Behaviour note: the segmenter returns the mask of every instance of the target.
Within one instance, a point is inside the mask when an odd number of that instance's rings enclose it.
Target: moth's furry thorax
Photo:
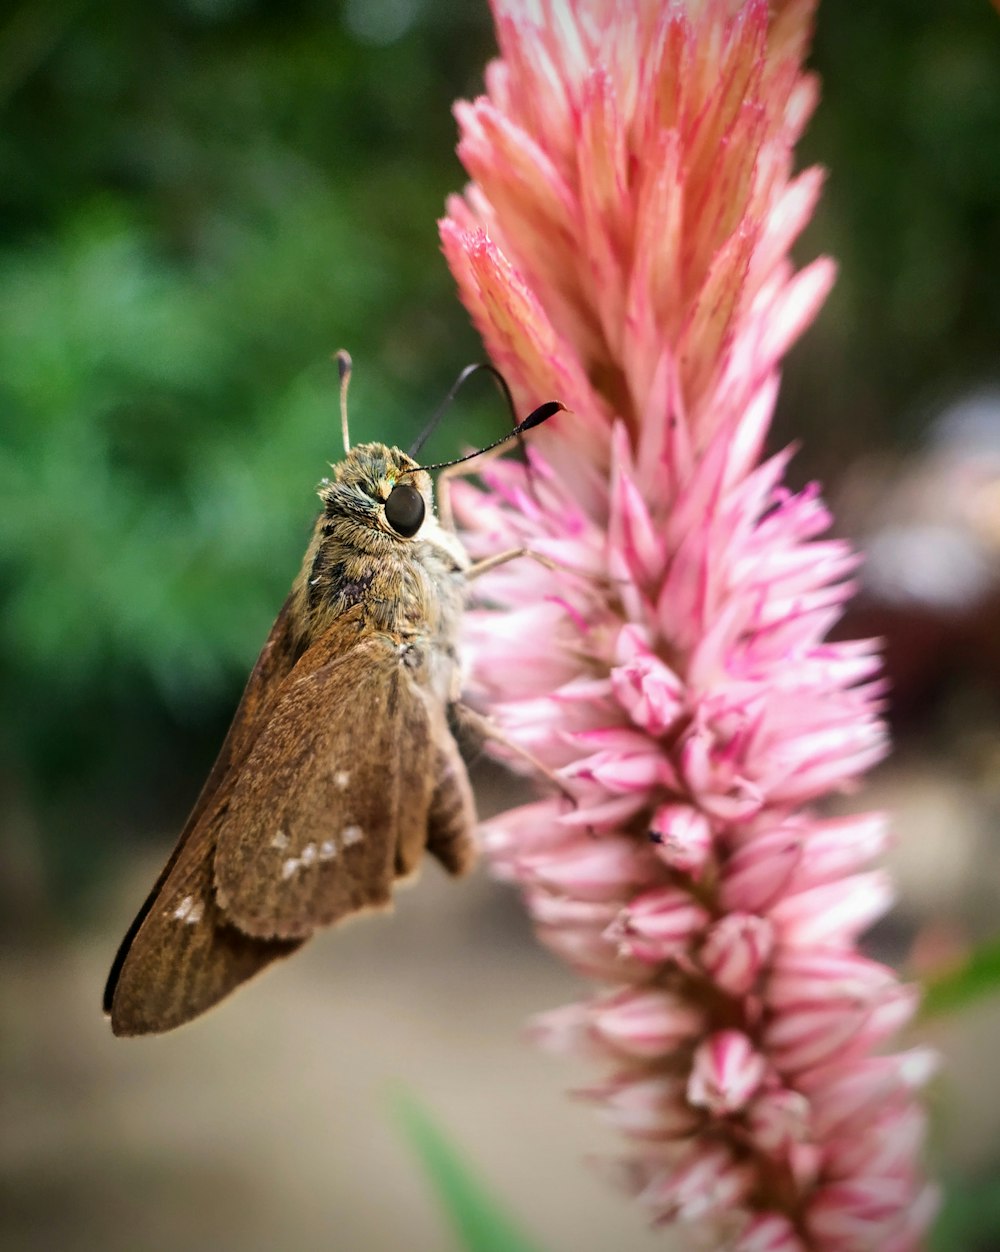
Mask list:
[[[295,588],[311,635],[318,635],[334,619],[355,604],[364,604],[367,626],[406,638],[451,645],[465,599],[464,571],[470,562],[457,536],[441,527],[435,514],[432,480],[407,453],[377,442],[355,446],[320,485],[319,494],[323,506]],[[408,538],[396,532],[385,517],[385,501],[400,480],[411,484],[422,496],[427,512],[417,534]]]

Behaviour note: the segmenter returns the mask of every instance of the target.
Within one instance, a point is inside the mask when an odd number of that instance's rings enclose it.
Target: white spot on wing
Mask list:
[[[350,775],[349,771],[343,770],[338,770],[333,777],[334,783],[338,790],[345,791],[348,785],[350,780]]]
[[[194,925],[201,921],[204,914],[204,900],[195,900],[192,904],[184,920],[186,925]]]
[[[271,841],[271,847],[279,850],[283,850],[287,847],[289,840],[287,834],[279,827]]]
[[[285,859],[282,865],[282,877],[285,881],[289,879],[298,871],[300,864],[298,857],[290,857]]]
[[[320,844],[318,856],[321,861],[327,861],[335,858],[337,854],[337,849],[335,843],[331,840],[325,840]]]
[[[302,850],[300,854],[300,862],[303,867],[311,866],[317,858],[317,849],[315,843],[309,842]]]
[[[359,825],[351,824],[344,827],[341,834],[343,846],[348,847],[359,842],[363,837],[363,830]]]
[[[196,903],[193,896],[187,894],[179,903],[171,915],[173,919],[182,921],[188,919],[189,915]]]

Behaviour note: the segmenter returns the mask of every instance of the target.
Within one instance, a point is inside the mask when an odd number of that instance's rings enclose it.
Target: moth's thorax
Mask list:
[[[376,443],[355,446],[318,490],[325,509],[318,519],[297,586],[309,635],[315,638],[342,613],[358,603],[366,605],[365,626],[452,651],[465,598],[465,575],[470,560],[456,535],[442,528],[435,515],[431,477],[401,450]],[[401,536],[386,519],[385,502],[393,488],[403,481],[419,491],[426,509],[422,524],[412,537]]]

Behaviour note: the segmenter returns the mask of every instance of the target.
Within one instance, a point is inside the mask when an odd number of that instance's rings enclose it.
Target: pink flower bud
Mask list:
[[[803,857],[805,844],[801,835],[777,830],[753,840],[738,848],[727,862],[723,870],[720,897],[721,902],[726,911],[763,912],[784,893]]]
[[[828,945],[833,946],[852,943],[860,933],[885,913],[892,903],[894,893],[888,876],[881,870],[869,873],[856,875],[797,893],[782,900],[773,907],[770,914],[784,941],[791,945],[803,947]]]
[[[705,1108],[717,1118],[743,1110],[762,1082],[766,1071],[766,1062],[745,1035],[736,1030],[724,1030],[710,1037],[697,1048],[687,1089],[688,1099],[692,1105]]]
[[[614,902],[587,900],[556,894],[536,888],[526,890],[526,900],[532,917],[539,925],[573,928],[586,928],[602,931],[612,923],[620,911]]]
[[[710,919],[708,911],[693,901],[689,893],[675,887],[662,887],[641,894],[619,913],[605,933],[608,940],[618,945],[619,951],[648,962],[666,961],[686,955],[697,937]]]
[[[929,1048],[918,1048],[892,1056],[857,1059],[814,1071],[801,1083],[809,1097],[817,1134],[825,1139],[847,1131],[860,1131],[869,1123],[873,1111],[886,1102],[910,1099],[913,1092],[929,1080],[939,1067],[939,1057]]]
[[[675,774],[672,766],[655,741],[635,732],[620,731],[614,737],[621,741],[584,756],[562,770],[562,777],[571,784],[578,780],[594,783],[614,795],[648,791],[658,787],[675,786]],[[609,732],[582,732],[571,737],[578,743],[590,745],[608,743],[612,736]]]
[[[756,1146],[771,1157],[782,1158],[789,1153],[793,1145],[805,1141],[810,1131],[810,1108],[808,1099],[799,1092],[780,1087],[762,1092],[753,1102],[748,1114],[747,1122],[750,1134]]]
[[[850,1058],[871,1049],[906,1023],[916,1007],[917,999],[914,989],[890,985],[883,988],[853,988],[844,993],[785,1009],[773,1019],[764,1032],[764,1044],[777,1066],[783,1073],[796,1073],[826,1063],[835,1057]]]
[[[654,990],[624,991],[609,999],[595,1002],[591,1009],[591,1019],[599,1036],[611,1046],[630,1057],[656,1057],[669,1052],[698,1034],[703,1026],[703,1015],[699,1010],[669,992]]]
[[[693,1224],[713,1215],[726,1212],[743,1201],[752,1185],[753,1175],[749,1166],[737,1164],[727,1149],[721,1145],[708,1144],[694,1147],[684,1160],[663,1176],[654,1178],[639,1197],[640,1202],[655,1210],[657,1224],[674,1221],[684,1224]]]
[[[631,957],[605,936],[605,930],[547,925],[538,925],[538,937],[551,951],[560,956],[575,970],[586,977],[604,982],[641,984],[655,975],[656,967]]]
[[[665,804],[656,809],[650,825],[650,837],[661,860],[670,868],[691,875],[697,879],[707,863],[712,852],[713,838],[711,825],[707,817],[693,806],[680,804]]]
[[[680,748],[680,757],[683,779],[701,808],[711,815],[725,821],[745,820],[760,810],[765,797],[761,788],[746,772],[740,740],[750,733],[749,725],[737,730],[731,739],[722,738],[721,727],[710,725],[705,718],[694,721],[684,736]]]
[[[578,1053],[602,1056],[606,1052],[594,1038],[588,1005],[573,1003],[537,1015],[529,1022],[528,1033],[535,1043],[549,1051],[560,1053]]]
[[[911,1172],[925,1139],[926,1119],[922,1109],[911,1103],[895,1108],[882,1107],[874,1113],[865,1129],[865,1134],[848,1133],[824,1143],[824,1175],[830,1179],[872,1176],[900,1175]]]
[[[709,930],[698,959],[706,973],[727,993],[738,996],[747,994],[756,984],[770,956],[773,944],[773,930],[770,922],[766,919],[734,911],[720,918]]]
[[[613,831],[626,824],[647,806],[647,798],[643,792],[634,792],[609,798],[602,788],[591,786],[590,793],[580,795],[575,806],[560,813],[556,821],[562,830],[573,829],[583,830],[589,833]]]
[[[890,840],[885,814],[874,812],[837,818],[811,821],[801,832],[804,843],[804,854],[795,876],[795,889],[800,890],[842,878],[882,854]]]
[[[912,1200],[901,1217],[896,1230],[879,1246],[879,1252],[920,1252],[924,1249],[926,1232],[931,1227],[940,1206],[941,1197],[939,1189],[934,1185],[919,1186],[919,1177],[914,1177],[911,1181]]]
[[[608,835],[577,840],[551,852],[525,857],[519,863],[519,872],[552,892],[594,901],[618,900],[649,878],[650,865],[655,863],[645,848],[629,837]]]
[[[601,1103],[605,1119],[631,1138],[650,1141],[671,1140],[689,1136],[705,1118],[686,1101],[683,1080],[672,1076],[638,1077],[623,1076],[581,1094]]]
[[[510,810],[481,824],[480,837],[485,848],[493,859],[494,866],[508,866],[516,859],[530,853],[544,851],[556,844],[566,843],[566,831],[556,822],[565,809],[566,802],[550,798]]]
[[[765,994],[766,1003],[779,1012],[794,1007],[833,1001],[839,1003],[869,997],[896,985],[895,975],[886,967],[855,952],[824,948],[802,950],[783,948],[774,958]]]
[[[754,1217],[732,1245],[732,1252],[807,1252],[806,1246],[802,1243],[789,1219],[779,1214],[767,1213]]]
[[[908,1207],[913,1201],[913,1186],[909,1179],[886,1177],[873,1177],[825,1184],[818,1189],[808,1206],[806,1222],[810,1234],[818,1246],[834,1248],[839,1252],[870,1252],[883,1246],[883,1241],[891,1239],[905,1222]]]
[[[677,718],[682,708],[684,689],[678,677],[649,647],[647,632],[637,626],[625,625],[620,632],[616,649],[619,663],[611,670],[611,683],[616,697],[634,723],[654,737],[664,734]]]

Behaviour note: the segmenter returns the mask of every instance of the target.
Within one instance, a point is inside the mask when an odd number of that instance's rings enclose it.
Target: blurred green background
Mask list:
[[[0,931],[16,1004],[40,1002],[15,1031],[24,1065],[38,1027],[68,1028],[43,991],[63,959],[81,976],[76,1012],[95,1015],[102,967],[205,774],[247,672],[297,567],[315,508],[314,485],[340,448],[332,349],[348,346],[356,362],[351,404],[354,436],[409,442],[462,366],[481,354],[438,250],[435,223],[447,193],[461,186],[451,101],[477,92],[493,42],[486,4],[457,0],[298,0],[280,5],[244,0],[30,0],[0,13]],[[884,476],[918,447],[930,416],[958,395],[996,381],[1000,333],[1000,21],[986,0],[885,0],[870,7],[829,0],[821,9],[814,59],[825,93],[800,155],[832,171],[822,207],[798,252],[836,254],[842,275],[826,310],[790,360],[775,438],[803,440],[796,474],[820,473],[835,495],[846,468],[878,457]],[[548,990],[550,975],[507,899],[482,882],[467,915],[471,934],[505,943]],[[465,393],[432,445],[441,457],[504,427],[504,411],[486,384]],[[954,744],[955,703],[921,707],[923,745]],[[14,1237],[31,1247],[47,1189],[34,1207],[18,1182]],[[70,1220],[54,1247],[110,1246],[104,1227]],[[230,1246],[222,1233],[194,1221],[162,1246]],[[48,1159],[8,1149],[18,1168],[49,1178]],[[49,1071],[28,1067],[40,1093],[51,1088]],[[118,1052],[95,1062],[112,1084]],[[89,1103],[79,1115],[82,1143],[95,1115]],[[996,688],[973,670],[967,689]],[[231,1246],[280,1246],[243,1235]],[[161,1247],[153,1236],[121,1246]],[[283,1246],[314,1247],[306,1233]]]

